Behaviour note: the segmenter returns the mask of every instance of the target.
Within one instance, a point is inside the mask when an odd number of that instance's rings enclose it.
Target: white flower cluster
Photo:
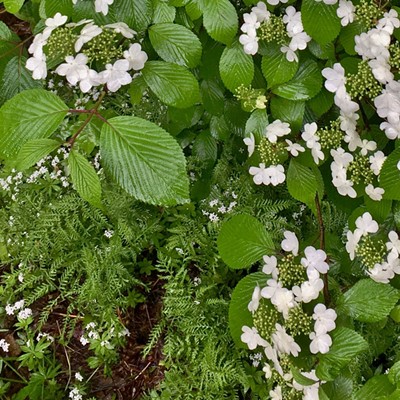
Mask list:
[[[398,235],[395,231],[390,231],[388,234],[388,240],[386,243],[387,254],[385,259],[380,262],[376,262],[372,269],[367,270],[367,273],[374,281],[382,283],[388,283],[396,274],[400,274],[400,241]],[[356,220],[356,228],[354,232],[350,231],[347,232],[347,236],[346,249],[349,254],[351,260],[354,260],[361,240],[371,234],[377,233],[379,229],[378,223],[374,221],[370,213],[366,212]]]
[[[132,77],[129,72],[133,70],[138,71],[143,68],[148,58],[146,53],[141,48],[139,43],[132,43],[129,48],[123,52],[123,59],[116,60],[113,64],[109,63],[105,65],[105,70],[99,72],[89,67],[89,59],[84,53],[80,53],[83,46],[94,38],[102,33],[104,29],[110,29],[122,35],[124,38],[131,39],[137,33],[121,22],[98,27],[92,20],[83,20],[79,22],[67,24],[66,27],[73,29],[81,27],[80,33],[75,43],[74,47],[76,55],[68,55],[65,59],[65,63],[60,64],[55,70],[55,73],[61,76],[65,76],[69,84],[73,86],[79,85],[80,90],[85,94],[94,87],[101,85],[107,85],[108,91],[115,92],[122,86],[132,83]],[[31,71],[34,79],[45,79],[47,76],[47,70],[46,55],[44,51],[44,47],[47,43],[53,31],[57,28],[65,25],[67,21],[68,17],[58,13],[52,18],[46,19],[45,23],[46,27],[43,32],[36,35],[31,45],[28,50],[33,56],[28,59],[26,64],[26,68]]]
[[[275,325],[271,338],[271,343],[264,339],[255,327],[242,326],[241,340],[248,345],[249,350],[254,350],[260,345],[263,349],[267,360],[263,369],[268,380],[272,375],[272,369],[268,362],[272,362],[274,370],[283,378],[287,385],[301,391],[306,395],[308,389],[298,384],[293,378],[291,373],[283,369],[280,363],[280,358],[289,355],[297,357],[301,350],[300,346],[286,330],[285,325],[290,319],[293,313],[302,309],[302,304],[309,303],[318,298],[324,286],[323,280],[320,278],[320,274],[326,274],[329,269],[326,259],[326,255],[323,250],[308,246],[305,250],[299,266],[304,272],[305,277],[303,283],[294,286],[290,289],[286,288],[280,280],[282,272],[278,266],[278,259],[274,256],[264,256],[263,272],[271,276],[265,287],[256,286],[253,292],[252,298],[248,305],[249,311],[255,315],[260,306],[261,299],[268,299],[281,316],[279,320]],[[314,329],[309,333],[311,353],[315,354],[319,353],[326,354],[332,344],[329,332],[335,329],[336,312],[332,309],[327,309],[321,302],[315,305],[312,317],[314,321]],[[291,260],[298,256],[299,244],[297,237],[293,232],[288,231],[284,232],[285,238],[281,244],[282,249],[289,254]],[[314,389],[317,394],[320,381],[315,377],[316,383]]]
[[[75,388],[71,390],[69,394],[69,398],[72,400],[82,400],[83,398],[83,397],[78,388]]]
[[[109,341],[116,337],[120,338],[130,336],[130,333],[128,329],[124,327],[120,327],[116,330],[113,326],[107,330],[102,329],[97,327],[96,323],[90,321],[85,327],[86,333],[80,337],[80,341],[83,346],[85,346],[96,341],[101,347],[105,347],[110,350],[114,348],[113,344]]]
[[[10,344],[4,339],[0,339],[0,348],[1,348],[3,352],[9,352],[9,348]]]
[[[16,317],[20,320],[25,320],[32,316],[32,310],[29,308],[24,308],[25,300],[21,300],[17,301],[14,305],[8,304],[7,304],[5,308],[7,316],[8,315],[14,315],[16,311],[19,311]]]
[[[207,202],[209,203],[206,205],[207,209],[202,209],[202,214],[208,217],[210,221],[216,223],[227,214],[231,213],[233,209],[237,206],[237,201],[238,195],[234,191],[228,190],[223,193],[224,198],[220,199],[216,198]]]
[[[304,130],[302,134],[302,138],[306,143],[306,145],[311,151],[312,156],[315,163],[318,164],[320,160],[324,160],[325,156],[321,149],[321,145],[319,142],[320,138],[316,133],[318,129],[317,123],[313,122],[312,124],[308,123],[304,125]]]

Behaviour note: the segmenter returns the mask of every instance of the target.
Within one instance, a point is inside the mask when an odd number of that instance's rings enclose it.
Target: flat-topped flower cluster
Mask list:
[[[303,257],[299,257],[299,241],[293,232],[285,231],[281,247],[286,254],[279,259],[274,256],[263,256],[265,263],[262,270],[265,274],[270,276],[264,287],[257,285],[254,290],[248,309],[253,314],[253,327],[243,326],[241,340],[252,350],[262,347],[264,351],[263,368],[266,377],[272,384],[273,388],[270,393],[271,398],[278,394],[287,396],[296,392],[302,391],[306,399],[313,399],[318,398],[318,388],[321,383],[313,370],[302,374],[316,381],[314,385],[308,386],[301,386],[294,378],[290,369],[290,357],[297,357],[302,350],[300,343],[304,343],[304,338],[309,337],[309,351],[313,354],[324,354],[328,352],[332,343],[329,333],[335,329],[337,314],[333,309],[326,308],[325,304],[318,302],[325,284],[321,276],[329,271],[326,253],[322,250],[309,246],[305,248]],[[302,307],[310,303],[312,307]]]

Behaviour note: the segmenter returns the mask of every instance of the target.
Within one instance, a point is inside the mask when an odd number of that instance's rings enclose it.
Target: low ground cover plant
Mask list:
[[[400,10],[396,2],[333,0],[238,0],[4,0],[0,8],[0,399],[152,399],[395,400],[400,398],[400,304],[400,205],[400,83]]]

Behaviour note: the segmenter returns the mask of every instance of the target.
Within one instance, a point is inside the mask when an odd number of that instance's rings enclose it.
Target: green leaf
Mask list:
[[[380,376],[375,376],[368,380],[364,386],[356,392],[353,396],[353,400],[375,400],[381,396],[387,396],[391,394],[396,388],[390,382],[386,375],[378,375]]]
[[[21,8],[24,3],[24,0],[4,0],[3,2],[6,9],[9,13],[16,14]]]
[[[203,0],[204,4],[203,13],[203,23],[206,30],[210,37],[217,41],[221,42],[227,45],[230,45],[236,34],[238,27],[238,18],[235,7],[231,4],[229,0]]]
[[[135,30],[139,32],[144,31],[152,21],[153,13],[153,7],[152,0],[142,0],[138,1],[126,0],[119,0],[114,2],[114,3],[111,7],[116,10],[115,15],[116,15],[115,22],[124,22]]]
[[[290,124],[292,131],[296,132],[300,130],[302,126],[305,109],[305,101],[293,101],[279,97],[273,97],[271,100],[271,112],[274,119],[279,119]]]
[[[159,99],[166,104],[179,108],[186,108],[191,106],[200,101],[200,94],[198,82],[194,76],[184,67],[171,63],[160,61],[148,61],[142,71],[142,73],[146,82]]]
[[[52,17],[58,12],[59,12],[63,15],[72,15],[73,10],[73,6],[72,1],[68,0],[44,0],[44,6],[45,12],[47,17]]]
[[[100,152],[105,171],[110,174],[123,189],[140,200],[152,204],[173,205],[188,202],[188,179],[186,173],[186,162],[182,151],[177,142],[164,130],[155,124],[137,117],[123,117],[111,118],[107,124],[103,124],[100,142]]]
[[[274,249],[272,241],[263,224],[254,217],[246,214],[242,214],[234,216],[222,225],[217,241],[219,253],[222,259],[229,267],[237,269],[248,267],[260,259],[266,254]]]
[[[8,62],[4,71],[2,82],[0,86],[0,106],[5,102],[24,90],[42,87],[41,82],[32,78],[32,73],[25,68],[26,61],[26,57],[21,57],[15,56]]]
[[[20,150],[17,156],[13,165],[16,170],[22,171],[32,166],[60,146],[60,142],[52,139],[48,139],[39,139],[31,140],[25,143]]]
[[[317,117],[320,117],[327,112],[328,112],[333,105],[333,102],[334,94],[328,91],[324,88],[322,88],[322,90],[314,97],[307,102],[307,105]]]
[[[201,166],[206,169],[210,168],[214,165],[217,158],[217,143],[215,139],[209,131],[202,131],[196,138],[193,144],[192,153],[197,159],[201,161]]]
[[[230,130],[223,115],[219,116],[213,116],[210,121],[210,131],[212,136],[218,140],[226,141],[225,140],[230,136]]]
[[[155,24],[149,28],[149,38],[155,50],[161,58],[166,61],[171,62],[191,68],[196,67],[199,63],[201,58],[202,48],[200,41],[196,35],[188,29],[181,25],[170,23],[165,23],[161,24]]]
[[[81,154],[74,150],[71,150],[68,159],[68,163],[72,180],[74,187],[82,198],[94,206],[101,209],[103,208],[101,200],[101,185],[99,177],[91,163]]]
[[[288,190],[292,197],[310,206],[314,206],[315,198],[318,188],[318,184],[314,172],[309,168],[304,166],[295,160],[296,159],[291,159],[287,173],[287,184]]]
[[[55,131],[64,118],[68,111],[68,108],[60,98],[54,94],[41,89],[31,89],[18,94],[4,104],[0,109],[0,155],[5,158],[9,158],[15,155],[26,142],[33,139],[47,138]]]
[[[273,93],[290,100],[307,100],[317,95],[322,87],[322,76],[320,71],[316,62],[311,60],[307,60],[302,63],[293,79],[288,82],[278,86],[273,89]]]
[[[297,368],[292,365],[290,368],[291,371],[294,379],[297,383],[303,386],[310,386],[315,384],[317,382],[316,381],[307,377],[300,372]]]
[[[206,79],[201,82],[200,87],[203,105],[206,111],[213,115],[222,115],[224,108],[224,95],[225,89],[220,80],[212,79]]]
[[[399,291],[388,284],[378,283],[370,279],[362,279],[344,294],[342,306],[345,313],[357,320],[364,322],[377,322],[388,316],[390,312],[399,299]]]
[[[323,2],[317,2],[314,0],[303,0],[301,8],[301,16],[304,29],[308,35],[309,35],[316,41],[321,44],[325,44],[334,40],[338,35],[341,28],[340,18],[336,15],[337,5],[328,5]]]
[[[271,44],[266,47],[266,52],[262,59],[262,71],[266,79],[269,88],[276,86],[289,81],[294,77],[298,69],[298,62],[290,62],[286,59],[286,55],[280,51],[280,46],[276,44]]]
[[[392,384],[397,385],[399,382],[400,384],[400,361],[397,361],[390,369],[388,375],[387,375],[389,380]]]
[[[260,140],[264,135],[266,126],[268,125],[268,116],[266,112],[266,110],[257,109],[251,114],[246,123],[245,132],[248,137],[250,133],[252,133]]]
[[[257,272],[249,275],[242,279],[233,290],[229,307],[229,326],[232,337],[237,347],[242,348],[248,348],[246,344],[242,342],[240,338],[242,333],[242,326],[246,326],[253,327],[253,318],[251,313],[248,309],[248,303],[251,301],[254,288],[258,285],[263,288],[266,284],[268,277],[267,275],[261,272]]]
[[[326,395],[328,400],[351,400],[352,398],[353,386],[353,382],[350,378],[339,375],[335,380],[322,385],[322,387]]]
[[[242,46],[237,42],[231,47],[225,48],[220,59],[219,68],[221,78],[225,86],[232,92],[234,92],[241,85],[247,86],[251,84],[254,76],[254,67],[253,58],[244,52]]]
[[[339,327],[331,333],[332,341],[333,343],[328,353],[319,356],[320,362],[317,368],[317,375],[320,379],[328,381],[334,380],[340,373],[340,370],[346,366],[357,354],[368,349],[368,343],[363,338],[363,337],[353,330],[343,327]]]
[[[384,196],[383,194],[384,199],[395,200],[400,200],[400,171],[397,167],[397,165],[400,161],[400,147],[392,152],[387,158],[384,163],[380,172],[379,186],[385,190]]]
[[[364,196],[364,200],[366,208],[366,209],[378,223],[383,223],[391,211],[392,207],[392,200],[385,200],[383,199],[379,201],[375,201],[369,198],[369,196],[365,195]]]
[[[341,43],[347,54],[351,55],[355,55],[357,54],[354,48],[355,46],[355,39],[354,39],[356,35],[360,35],[363,31],[367,31],[366,30],[359,22],[356,21],[342,28],[339,38]]]
[[[161,0],[155,0],[155,3],[153,17],[153,23],[156,24],[165,23],[170,22],[171,24],[174,20],[176,15],[176,11],[175,7],[169,5],[163,1]]]

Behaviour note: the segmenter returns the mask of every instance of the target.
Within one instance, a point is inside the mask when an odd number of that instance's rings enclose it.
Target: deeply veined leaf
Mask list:
[[[2,82],[0,88],[0,105],[2,105],[6,100],[10,99],[17,94],[25,90],[30,89],[42,87],[41,82],[32,78],[32,73],[25,68],[26,58],[22,56],[20,57],[16,56],[11,59],[8,63],[4,71]]]
[[[248,86],[252,82],[254,75],[254,65],[253,58],[244,52],[242,46],[238,42],[230,47],[225,48],[220,59],[219,68],[221,78],[225,86],[233,93],[240,85]]]
[[[73,5],[72,1],[68,0],[44,0],[44,9],[47,17],[52,17],[58,12],[59,12],[63,15],[71,15],[73,10]]]
[[[3,2],[5,7],[8,12],[14,14],[18,12],[21,8],[24,3],[24,0],[4,0]]]
[[[268,125],[268,116],[265,109],[258,109],[253,111],[246,123],[245,130],[246,136],[248,136],[252,133],[258,138],[258,142],[264,135],[266,126]]]
[[[388,376],[384,375],[379,375],[373,377],[367,381],[363,387],[356,392],[353,396],[353,400],[372,400],[381,399],[381,396],[387,396],[391,394],[396,388],[389,380]]]
[[[70,153],[68,159],[68,163],[73,184],[80,196],[89,203],[98,208],[103,208],[101,200],[101,185],[99,177],[94,168],[94,167],[84,156],[73,149]]]
[[[377,322],[388,316],[390,312],[400,298],[398,290],[389,285],[381,283],[378,283],[370,279],[363,279],[358,282],[344,294],[342,306],[345,313],[357,320],[364,322]]]
[[[161,0],[155,0],[154,5],[153,22],[154,24],[165,23],[170,22],[171,24],[174,20],[176,15],[176,8],[172,6],[168,5],[168,4]]]
[[[273,97],[271,100],[271,112],[274,119],[279,119],[286,122],[290,124],[291,128],[293,132],[299,131],[302,126],[305,109],[305,101],[293,101],[289,100],[279,97]]]
[[[138,1],[126,0],[119,0],[114,2],[112,6],[115,11],[116,17],[114,22],[125,22],[129,26],[135,30],[139,32],[145,30],[152,21],[153,13],[153,5],[152,0],[142,0]]]
[[[100,149],[102,161],[105,171],[110,174],[121,187],[138,199],[151,204],[164,205],[174,205],[187,202],[189,186],[186,170],[186,161],[180,146],[166,131],[155,124],[137,117],[123,117],[112,118],[103,126],[100,141]]]
[[[164,23],[162,24],[155,24],[149,28],[149,37],[152,44],[158,55],[166,61],[171,62],[191,68],[197,66],[201,59],[202,47],[200,41],[196,35],[184,26],[178,24],[168,23]]]
[[[237,269],[248,267],[273,250],[274,246],[270,236],[261,222],[254,217],[246,214],[243,214],[234,216],[222,225],[217,241],[219,253],[222,259],[229,267]]]
[[[203,105],[206,111],[213,115],[218,115],[222,114],[224,107],[224,95],[225,89],[220,80],[214,79],[204,79],[201,83],[200,87]]]
[[[248,304],[251,300],[254,289],[258,284],[261,288],[266,286],[268,276],[260,271],[249,275],[242,279],[237,285],[233,291],[229,307],[229,326],[232,337],[237,347],[247,349],[247,345],[241,341],[242,327],[243,326],[253,327],[253,319],[252,315],[248,309]]]
[[[286,82],[293,78],[297,71],[298,67],[298,62],[295,61],[291,62],[286,59],[286,55],[280,50],[280,46],[276,44],[273,44],[266,46],[265,53],[262,59],[262,71],[265,78],[266,78],[268,87],[270,88],[275,86]]]
[[[25,143],[20,150],[16,157],[15,162],[13,159],[13,167],[18,170],[22,171],[32,166],[60,146],[60,142],[52,139],[39,139],[31,140]]]
[[[200,94],[198,82],[194,76],[184,67],[171,63],[160,61],[148,61],[142,71],[142,73],[146,82],[159,99],[168,105],[178,108],[186,108],[191,106],[200,101]]]
[[[203,0],[204,4],[203,13],[203,23],[206,30],[210,37],[217,41],[221,42],[227,45],[231,44],[236,34],[238,27],[238,17],[235,8],[229,0]]]
[[[340,18],[336,15],[337,5],[328,5],[323,2],[318,2],[314,0],[302,0],[301,16],[304,29],[308,35],[310,35],[313,39],[321,44],[325,44],[334,40],[338,35],[341,28]]]
[[[320,362],[317,368],[317,375],[321,380],[332,381],[340,374],[341,369],[345,367],[357,354],[368,349],[368,344],[362,336],[353,330],[348,328],[340,327],[333,331],[330,335],[333,343],[328,353],[319,355]]]
[[[397,165],[400,161],[400,148],[397,148],[388,156],[384,163],[380,172],[379,186],[385,190],[384,197],[386,199],[396,200],[400,200],[400,171]]]
[[[312,60],[305,60],[300,66],[295,76],[288,82],[278,86],[273,89],[273,93],[290,100],[307,100],[318,94],[322,87],[322,76],[320,71],[316,62]]]
[[[355,46],[355,36],[358,35],[367,30],[359,21],[355,21],[342,29],[339,36],[340,41],[343,47],[347,54],[352,55],[356,55]]]
[[[0,109],[0,155],[5,158],[9,158],[15,155],[25,143],[31,140],[49,137],[57,128],[64,118],[68,111],[68,107],[57,95],[41,89],[32,89],[21,92],[5,103]]]

